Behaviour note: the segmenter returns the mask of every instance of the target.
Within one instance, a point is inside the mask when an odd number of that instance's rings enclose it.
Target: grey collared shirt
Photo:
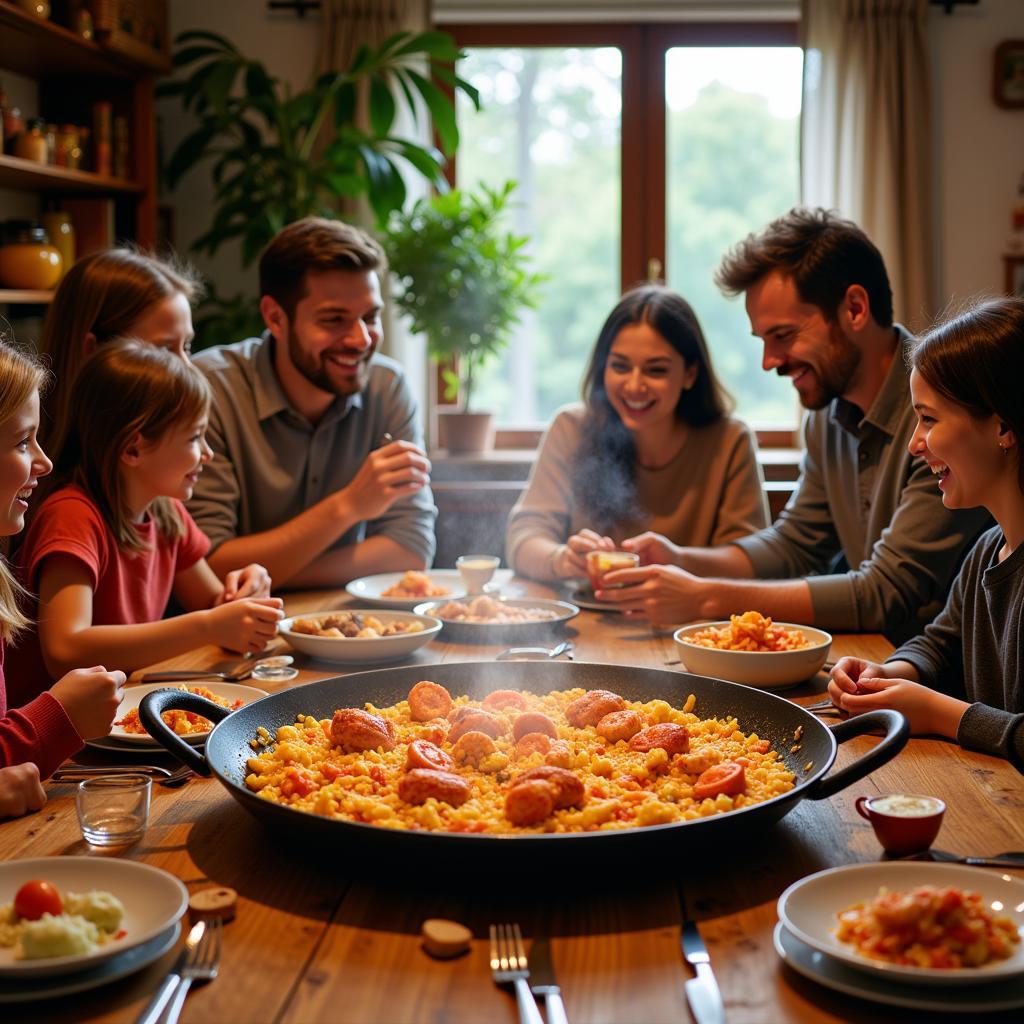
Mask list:
[[[934,477],[925,462],[907,451],[917,420],[911,404],[907,355],[914,339],[898,324],[899,347],[886,379],[867,414],[840,397],[824,409],[810,412],[804,421],[804,452],[797,489],[776,522],[765,530],[734,542],[750,557],[756,578],[808,578],[815,623],[827,630],[883,632],[896,644],[919,632],[942,609],[949,587],[974,540],[992,522],[984,509],[947,511]],[[829,571],[834,558],[842,552],[849,570],[838,573]]]
[[[290,405],[273,366],[273,337],[265,336],[200,352],[194,361],[210,382],[214,395],[207,438],[215,456],[204,468],[187,509],[215,548],[230,539],[276,528],[349,483],[372,450],[382,445],[386,433],[424,447],[416,406],[400,364],[385,356],[373,356],[367,386],[360,394],[336,399],[315,426]],[[385,536],[430,564],[435,549],[434,526],[437,512],[428,486],[396,502],[382,517],[356,525],[335,542],[331,550],[377,535]]]

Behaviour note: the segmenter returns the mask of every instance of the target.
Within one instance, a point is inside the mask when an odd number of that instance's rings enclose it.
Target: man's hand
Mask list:
[[[404,496],[415,493],[428,484],[431,464],[425,453],[411,442],[399,440],[372,451],[368,456],[353,479],[337,494],[343,497],[359,522],[374,520],[388,510],[395,501]]]
[[[663,624],[688,622],[703,618],[701,603],[710,585],[707,580],[695,576],[678,567],[665,565],[652,565],[611,571],[601,577],[605,587],[595,592],[595,597],[630,615],[647,618],[653,623]],[[626,584],[620,590],[611,587],[616,584]]]
[[[592,530],[585,528],[568,538],[567,542],[558,548],[551,564],[553,574],[559,578],[573,578],[587,576],[586,561],[586,553],[596,550],[614,550],[615,545],[611,538],[600,535]]]
[[[635,553],[639,556],[641,566],[660,564],[678,565],[682,549],[662,535],[651,531],[647,531],[635,537],[626,539],[622,543],[623,550]]]

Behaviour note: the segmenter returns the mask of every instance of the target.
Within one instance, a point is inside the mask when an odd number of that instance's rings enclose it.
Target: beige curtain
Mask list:
[[[322,15],[324,27],[318,57],[319,72],[348,68],[362,43],[377,46],[392,34],[401,31],[423,32],[431,27],[431,0],[323,0]]]
[[[802,0],[801,25],[805,55],[801,148],[802,200],[806,205],[833,208],[860,224],[881,250],[890,275],[897,317],[912,328],[928,324],[935,312],[931,287],[932,244],[930,159],[930,116],[926,30],[927,0]]]

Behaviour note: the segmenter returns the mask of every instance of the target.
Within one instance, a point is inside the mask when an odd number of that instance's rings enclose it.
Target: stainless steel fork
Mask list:
[[[199,942],[190,952],[180,972],[180,980],[172,996],[165,1015],[161,1024],[175,1024],[178,1020],[190,987],[193,981],[210,981],[217,977],[221,948],[222,925],[220,919],[213,919],[206,922],[207,926]]]
[[[513,983],[516,993],[520,1024],[543,1024],[543,1020],[527,981],[529,975],[528,964],[520,929],[518,924],[491,924],[490,929],[490,965],[494,981],[499,984]]]

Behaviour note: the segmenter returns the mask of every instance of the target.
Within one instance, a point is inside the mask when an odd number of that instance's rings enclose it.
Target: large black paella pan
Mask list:
[[[559,850],[607,852],[614,846],[667,840],[715,840],[764,827],[788,813],[801,799],[821,800],[847,787],[894,757],[909,739],[906,719],[895,711],[875,711],[829,727],[797,705],[772,694],[736,684],[680,672],[591,663],[467,662],[382,669],[328,679],[271,695],[231,713],[201,697],[178,690],[155,691],[144,698],[139,711],[146,729],[176,756],[204,775],[214,774],[233,797],[258,818],[288,837],[297,834],[341,844],[379,844],[410,856],[515,848],[517,854]],[[698,701],[694,710],[701,718],[735,716],[743,730],[769,740],[798,779],[794,789],[768,801],[728,813],[693,820],[631,829],[564,834],[495,835],[397,830],[318,816],[263,800],[245,787],[246,761],[253,753],[250,743],[261,725],[273,735],[278,727],[293,723],[299,713],[329,719],[337,708],[362,706],[366,701],[383,708],[405,698],[413,685],[425,677],[442,684],[453,694],[481,698],[495,689],[521,689],[540,693],[577,687],[611,690],[630,700],[664,699],[678,709],[692,692]],[[217,723],[205,745],[205,756],[178,738],[163,724],[159,714],[174,707],[197,712]],[[885,737],[865,755],[829,776],[839,743],[875,730]],[[794,734],[802,727],[798,752],[793,752]]]

